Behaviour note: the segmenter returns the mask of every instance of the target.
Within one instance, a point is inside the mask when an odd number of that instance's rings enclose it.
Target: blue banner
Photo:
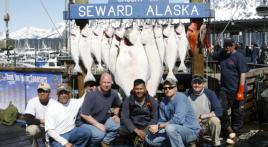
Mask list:
[[[104,0],[98,1],[94,0],[87,4],[71,4],[70,9],[69,18],[72,19],[152,19],[183,18],[205,18],[212,17],[210,11],[209,4],[201,3],[184,3],[179,0],[120,0]]]
[[[20,72],[4,71],[0,71],[0,107],[1,109],[5,109],[8,105],[10,101],[18,107],[20,113],[23,113],[26,107],[28,99],[29,100],[37,96],[37,88],[39,83],[42,82],[46,82],[50,84],[51,88],[51,90],[50,97],[55,99],[57,98],[56,93],[57,85],[61,83],[62,81],[62,77],[61,73],[34,73]]]

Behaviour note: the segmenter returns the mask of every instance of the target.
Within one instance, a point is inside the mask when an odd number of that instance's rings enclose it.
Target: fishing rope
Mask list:
[[[52,18],[48,12],[42,0],[40,0],[41,5],[45,11],[50,20],[53,25],[55,30],[56,30],[59,35],[61,39],[63,39],[62,35],[61,35],[56,26]]]

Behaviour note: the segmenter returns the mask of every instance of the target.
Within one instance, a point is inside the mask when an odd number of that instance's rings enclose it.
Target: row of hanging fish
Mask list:
[[[175,25],[167,21],[162,21],[130,20],[95,20],[90,22],[85,26],[82,29],[73,22],[70,33],[69,41],[72,57],[75,63],[73,71],[76,72],[82,72],[82,71],[79,65],[79,58],[82,62],[87,71],[84,81],[96,80],[91,71],[92,64],[94,63],[93,57],[98,61],[97,70],[102,71],[105,69],[102,63],[104,63],[105,67],[114,75],[116,84],[124,91],[124,93],[128,96],[133,87],[133,81],[136,79],[143,79],[146,83],[147,89],[150,95],[154,96],[162,79],[163,71],[163,63],[168,67],[168,74],[166,78],[171,78],[177,80],[173,72],[177,59],[179,58],[181,62],[177,70],[179,71],[188,72],[184,62],[187,53],[190,46],[194,46],[188,44],[188,39],[190,44],[191,43],[189,39],[196,37],[191,35],[196,35],[192,29],[193,32],[186,35],[185,25],[179,21]],[[204,34],[200,34],[200,38],[204,36]]]

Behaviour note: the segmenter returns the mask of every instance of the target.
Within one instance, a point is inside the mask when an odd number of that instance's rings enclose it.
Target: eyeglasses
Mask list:
[[[177,86],[172,86],[168,87],[163,87],[163,90],[170,90],[176,87]]]
[[[39,89],[36,91],[39,93],[49,93],[51,91],[47,90]]]

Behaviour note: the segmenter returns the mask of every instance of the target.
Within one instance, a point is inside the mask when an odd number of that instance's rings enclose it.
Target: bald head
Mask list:
[[[107,73],[103,73],[100,78],[100,88],[101,92],[106,93],[110,91],[112,84],[112,78],[111,74]]]

